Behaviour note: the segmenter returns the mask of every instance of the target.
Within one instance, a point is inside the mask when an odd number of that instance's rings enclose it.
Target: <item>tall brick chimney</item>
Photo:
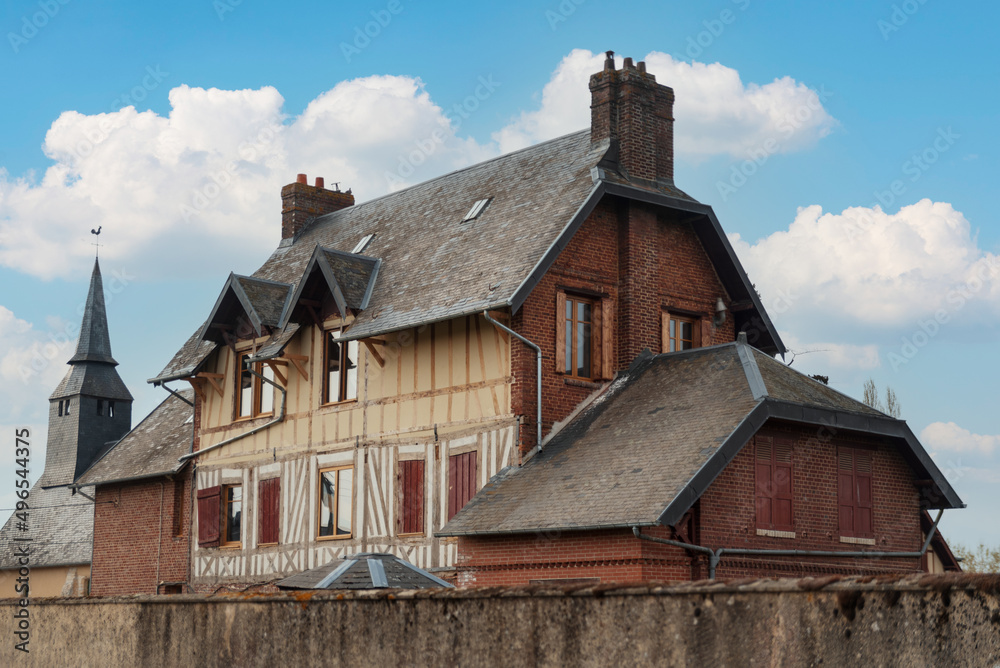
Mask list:
[[[617,139],[619,162],[629,177],[673,183],[673,112],[674,92],[670,87],[658,84],[652,74],[647,73],[644,61],[634,65],[631,58],[624,58],[623,69],[616,71],[612,51],[607,51],[603,70],[591,76],[589,85],[592,96],[592,114],[591,137],[593,145],[608,138]]]
[[[342,192],[338,189],[332,190],[325,189],[323,177],[317,177],[315,186],[308,185],[306,174],[299,174],[295,182],[281,188],[282,210],[282,239],[289,239],[305,228],[312,219],[318,216],[334,212],[354,204],[354,198],[351,191]]]

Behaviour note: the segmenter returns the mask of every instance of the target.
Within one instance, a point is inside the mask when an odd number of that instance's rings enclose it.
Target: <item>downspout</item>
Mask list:
[[[765,549],[721,548],[714,551],[706,547],[646,535],[641,533],[638,526],[633,526],[633,534],[638,538],[658,543],[670,545],[709,554],[709,579],[715,579],[716,570],[723,554],[762,556],[848,557],[855,558],[920,558],[924,556],[934,536],[943,513],[942,508],[938,514],[921,550],[917,552],[844,551],[781,550]]]
[[[216,449],[261,431],[284,420],[287,394],[286,390],[272,380],[265,377],[253,369],[249,369],[250,373],[279,390],[282,395],[280,407],[278,415],[274,418],[266,423],[250,430],[212,445],[204,449],[184,455],[178,458],[178,462],[185,462],[189,459]]]
[[[485,310],[481,313],[487,320],[496,326],[520,340],[531,348],[535,350],[537,363],[537,377],[536,381],[537,389],[537,440],[536,445],[540,452],[542,449],[542,353],[540,347],[510,328],[494,319]]]

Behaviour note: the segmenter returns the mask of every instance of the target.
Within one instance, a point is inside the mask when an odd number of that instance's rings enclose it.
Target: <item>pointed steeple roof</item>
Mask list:
[[[109,363],[114,365],[118,364],[112,356],[103,287],[103,282],[98,261],[96,257],[81,327],[77,350],[73,357],[69,360],[70,364],[89,361]]]

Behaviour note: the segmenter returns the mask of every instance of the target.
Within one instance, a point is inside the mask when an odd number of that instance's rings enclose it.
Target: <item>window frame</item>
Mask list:
[[[324,467],[319,469],[317,479],[316,531],[315,536],[317,541],[340,540],[348,540],[354,537],[353,527],[354,519],[354,496],[356,488],[353,464]],[[323,473],[337,472],[333,495],[334,503],[331,515],[334,523],[334,533],[330,535],[321,535],[323,526],[321,522],[323,497],[322,489]],[[339,471],[351,470],[351,483],[350,510],[348,517],[350,524],[350,531],[346,534],[336,534],[336,521],[339,516],[340,508],[340,476]]]
[[[614,378],[615,352],[613,348],[614,304],[610,297],[559,287],[556,294],[555,333],[555,372],[568,380],[575,380],[585,382],[594,382]],[[573,319],[567,319],[566,314],[567,302],[588,303],[591,307],[590,365],[590,376],[581,376],[576,373],[576,368],[566,369],[567,363],[573,364],[567,357],[567,323],[574,323],[573,328],[579,321],[575,319],[576,309],[572,311]],[[577,350],[574,340],[570,345],[570,355],[575,357]]]
[[[696,315],[667,310],[663,312],[662,319],[661,346],[661,352],[666,353],[683,351],[703,347],[701,337],[702,319]],[[691,344],[689,348],[682,347],[674,349],[675,342],[683,342],[687,340],[671,334],[671,326],[675,323],[679,324],[674,330],[679,334],[681,329],[679,325],[683,323],[691,324]]]
[[[219,537],[219,548],[242,548],[244,531],[245,503],[246,499],[243,493],[243,484],[221,484],[220,495],[220,521],[221,525]],[[239,540],[230,540],[229,522],[231,505],[239,504]],[[239,499],[229,499],[229,492],[237,488],[240,494]]]
[[[274,414],[274,393],[276,388],[269,386],[272,398],[270,410],[263,411],[264,386],[268,384],[255,375],[251,374],[251,406],[248,414],[243,415],[243,393],[242,378],[244,371],[244,360],[248,357],[254,355],[253,349],[236,352],[235,394],[234,399],[234,421],[249,420]],[[271,381],[275,380],[275,375],[272,368],[263,362],[253,362],[253,371],[266,376],[270,370]]]
[[[323,329],[322,344],[322,363],[321,372],[323,377],[320,401],[320,406],[329,406],[356,402],[358,398],[359,379],[361,366],[361,349],[359,341],[337,341],[333,339],[333,333],[341,330],[337,328]],[[330,369],[329,354],[331,344],[336,344],[339,348],[339,379],[338,398],[330,401]],[[355,354],[354,362],[355,366],[353,397],[343,398],[348,392],[349,374],[343,372],[346,364],[345,357],[349,360],[352,346]]]

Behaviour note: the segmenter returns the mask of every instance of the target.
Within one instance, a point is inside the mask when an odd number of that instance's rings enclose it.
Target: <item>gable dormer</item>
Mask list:
[[[289,302],[289,307],[283,319],[283,326],[290,322],[301,323],[314,323],[320,326],[330,316],[337,315],[345,319],[350,315],[367,308],[381,265],[381,259],[316,246],[294,293]]]
[[[231,273],[201,333],[202,340],[231,344],[235,341],[266,336],[278,329],[290,298],[292,286],[288,284]]]

